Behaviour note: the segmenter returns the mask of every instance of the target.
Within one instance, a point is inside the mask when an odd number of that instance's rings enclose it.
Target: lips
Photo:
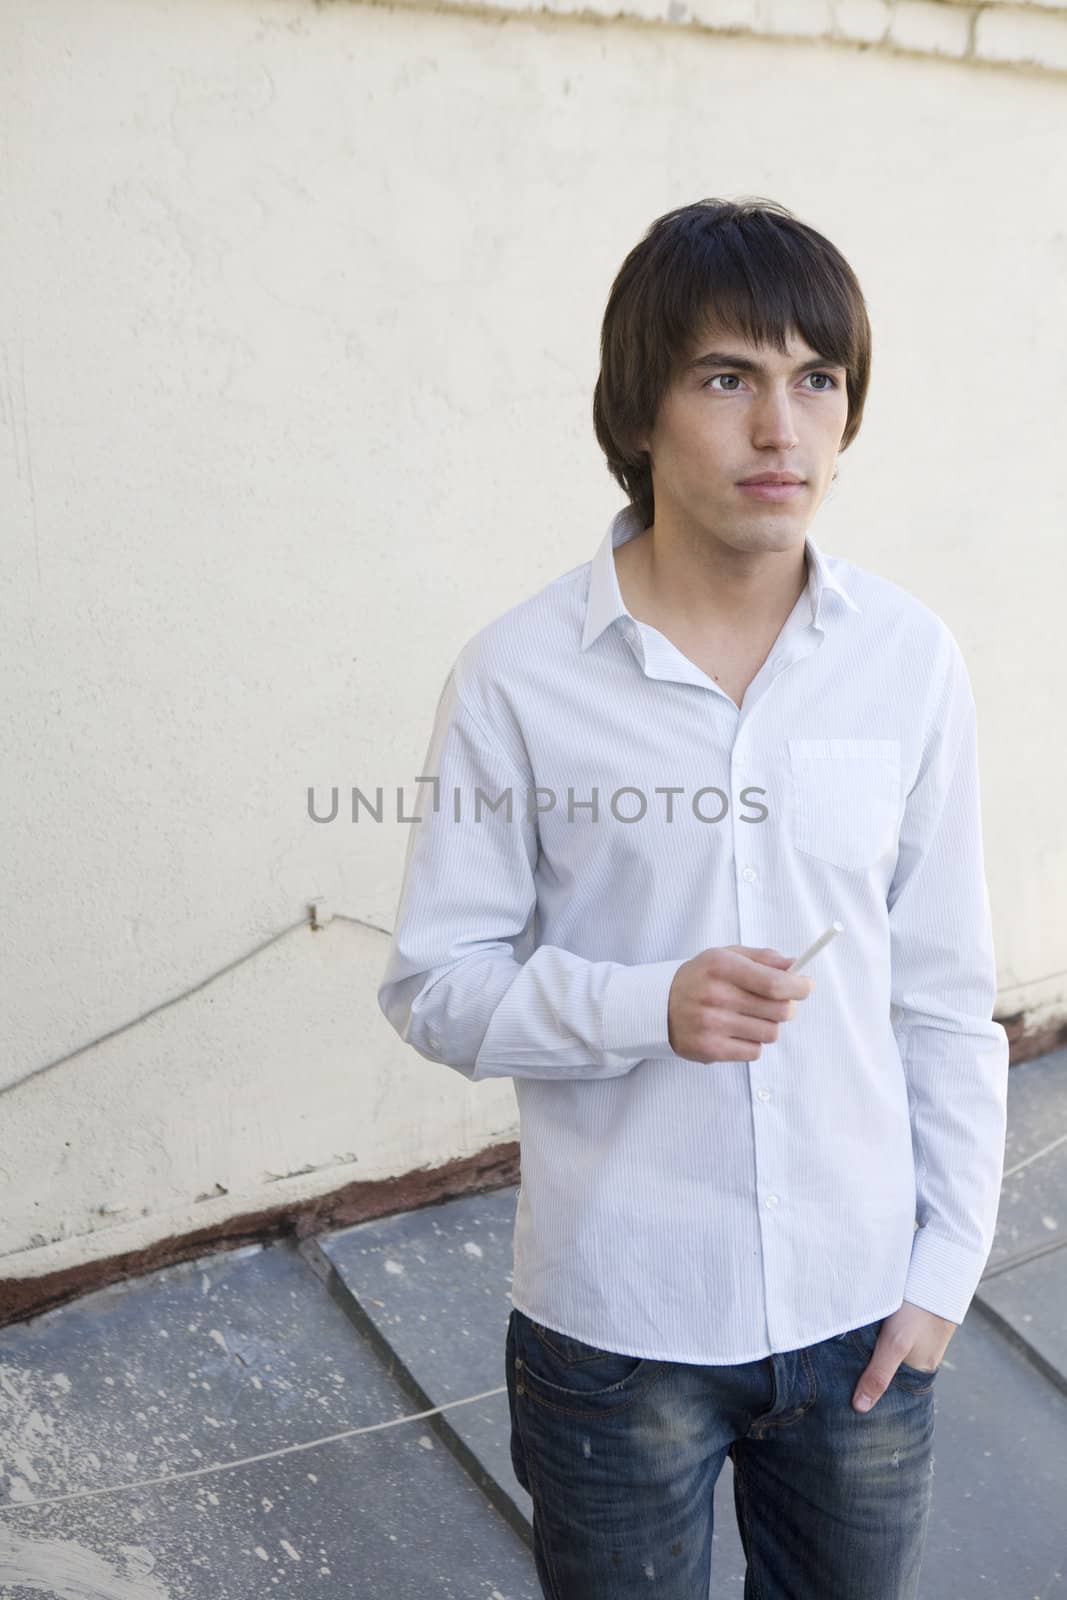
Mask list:
[[[786,485],[790,484],[799,485],[804,481],[796,475],[788,473],[764,473],[740,481],[740,486],[744,487],[764,484],[773,485]]]
[[[806,485],[796,481],[765,481],[743,482],[737,486],[751,499],[769,502],[786,502],[799,498]]]

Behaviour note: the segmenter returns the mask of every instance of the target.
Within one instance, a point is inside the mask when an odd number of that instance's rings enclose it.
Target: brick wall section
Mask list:
[[[400,0],[416,9],[454,9],[482,13],[535,13],[577,16],[587,21],[624,19],[734,34],[824,40],[899,53],[927,55],[1001,67],[1022,68],[1058,74],[1067,73],[1067,0],[1027,0],[1023,5],[970,3],[966,0]]]

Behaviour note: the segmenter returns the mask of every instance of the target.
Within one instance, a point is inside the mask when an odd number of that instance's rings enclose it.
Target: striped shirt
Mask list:
[[[997,983],[981,835],[975,705],[961,650],[944,621],[900,586],[805,542],[807,585],[739,705],[657,629],[632,617],[620,595],[613,550],[642,529],[629,506],[615,515],[595,555],[483,627],[458,652],[437,705],[404,863],[399,908],[377,1003],[397,1033],[424,1057],[475,1081],[510,1076],[519,1103],[521,1176],[514,1236],[513,1303],[536,1321],[599,1347],[662,1360],[731,1365],[802,1347],[894,1313],[905,1300],[960,1324],[992,1249],[1005,1150],[1008,1040],[992,1016]],[[713,946],[769,947],[795,958],[835,919],[844,927],[810,965],[816,987],[754,1061],[693,1062],[674,1053],[668,1035],[668,991],[681,963]]]

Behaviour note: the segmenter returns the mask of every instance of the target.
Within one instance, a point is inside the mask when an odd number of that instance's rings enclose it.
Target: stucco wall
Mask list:
[[[608,15],[347,4],[10,0],[0,13],[0,498],[3,520],[4,1023],[0,1105],[0,1274],[38,1275],[349,1183],[434,1166],[516,1135],[511,1082],[473,1085],[405,1049],[374,1003],[409,829],[401,823],[315,825],[306,814],[307,785],[415,790],[438,692],[456,651],[483,622],[592,553],[620,499],[599,455],[589,419],[600,319],[616,267],[656,215],[701,195],[770,195],[831,236],[860,273],[875,329],[875,360],[865,425],[812,529],[823,548],[887,574],[940,611],[965,649],[979,706],[984,820],[1004,1010],[1047,1021],[1067,1012],[1067,848],[1059,618],[1064,575],[1061,457],[1067,210],[1057,181],[1067,141],[1062,9],[847,0]],[[318,898],[337,916],[312,933],[306,907]]]

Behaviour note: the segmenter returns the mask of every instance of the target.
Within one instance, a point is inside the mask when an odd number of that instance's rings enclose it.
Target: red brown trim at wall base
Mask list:
[[[228,1249],[287,1236],[299,1240],[394,1213],[408,1211],[460,1196],[519,1183],[519,1143],[510,1141],[443,1165],[375,1181],[355,1181],[334,1191],[292,1204],[249,1212],[182,1236],[158,1241],[139,1250],[32,1277],[0,1278],[0,1327],[36,1316],[94,1290],[180,1262]]]
[[[994,1018],[1004,1027],[1009,1043],[1009,1057],[1011,1066],[1017,1066],[1067,1046],[1067,1017],[1050,1018],[1044,1025],[1027,1027],[1027,1012],[1019,1012],[1014,1014]]]

